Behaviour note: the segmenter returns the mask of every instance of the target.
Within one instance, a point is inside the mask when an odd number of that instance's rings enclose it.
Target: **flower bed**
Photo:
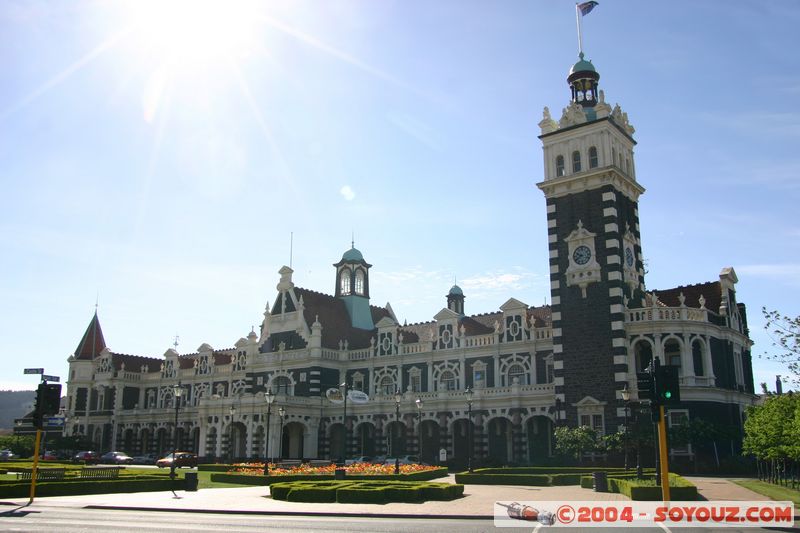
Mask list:
[[[293,476],[324,475],[333,476],[336,469],[344,469],[347,476],[376,475],[394,475],[394,464],[355,463],[341,467],[334,464],[319,466],[311,466],[307,464],[302,464],[286,468],[270,465],[269,472],[270,476]],[[262,476],[264,472],[264,463],[239,463],[231,466],[226,473],[233,474],[253,475]],[[439,470],[440,467],[415,464],[400,465],[400,474],[405,475]]]

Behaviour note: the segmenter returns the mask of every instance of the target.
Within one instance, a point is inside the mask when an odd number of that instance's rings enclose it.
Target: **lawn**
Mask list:
[[[796,509],[800,508],[800,491],[762,481],[755,479],[732,479],[733,482],[741,486],[763,495],[775,501],[792,501],[795,505]]]

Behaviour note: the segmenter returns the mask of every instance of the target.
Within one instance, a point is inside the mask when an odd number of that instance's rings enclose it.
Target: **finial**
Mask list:
[[[354,231],[351,231],[351,249],[354,249]]]
[[[174,340],[173,345],[176,351],[179,343],[179,337],[176,333]]]
[[[579,54],[579,59],[582,60],[584,59],[584,53],[581,51]]]

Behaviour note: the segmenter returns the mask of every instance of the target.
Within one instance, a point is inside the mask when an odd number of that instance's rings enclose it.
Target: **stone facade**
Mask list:
[[[476,459],[503,463],[538,463],[552,455],[552,435],[555,425],[590,425],[604,434],[619,430],[626,412],[621,393],[626,387],[636,399],[636,375],[655,358],[681,367],[682,404],[672,410],[682,416],[710,417],[739,428],[744,408],[755,401],[745,306],[736,301],[734,269],[724,268],[716,281],[658,291],[647,291],[637,201],[644,190],[635,177],[633,129],[625,113],[606,104],[593,65],[581,58],[569,75],[572,99],[557,123],[546,108],[540,125],[544,150],[544,181],[537,184],[545,196],[552,305],[534,308],[512,297],[491,314],[466,315],[464,291],[453,285],[446,297],[446,306],[428,322],[401,326],[392,308],[369,305],[369,265],[353,246],[335,265],[335,285],[330,295],[295,286],[291,267],[281,267],[273,305],[267,304],[260,329],[238,340],[232,348],[215,349],[205,343],[188,355],[168,349],[160,359],[111,352],[95,315],[69,363],[66,433],[87,435],[100,450],[120,449],[130,453],[163,453],[175,446],[212,458],[337,458],[363,455],[416,454],[431,462],[444,450],[448,458],[464,463],[471,450]],[[339,402],[329,389],[364,392],[370,400]],[[176,404],[172,388],[178,383],[184,392]],[[275,402],[267,404],[265,391],[275,394]]]

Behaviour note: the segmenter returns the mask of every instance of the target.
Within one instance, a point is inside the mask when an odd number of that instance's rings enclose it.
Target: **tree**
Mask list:
[[[773,340],[773,346],[779,349],[778,353],[763,354],[763,357],[786,365],[791,373],[789,380],[794,386],[800,386],[800,315],[793,318],[774,310],[770,311],[763,307],[762,312],[766,321],[764,328]]]
[[[598,437],[596,431],[587,426],[581,426],[573,428],[562,426],[556,428],[554,433],[556,442],[555,446],[556,450],[559,454],[579,460],[584,454],[597,450],[598,446]]]

